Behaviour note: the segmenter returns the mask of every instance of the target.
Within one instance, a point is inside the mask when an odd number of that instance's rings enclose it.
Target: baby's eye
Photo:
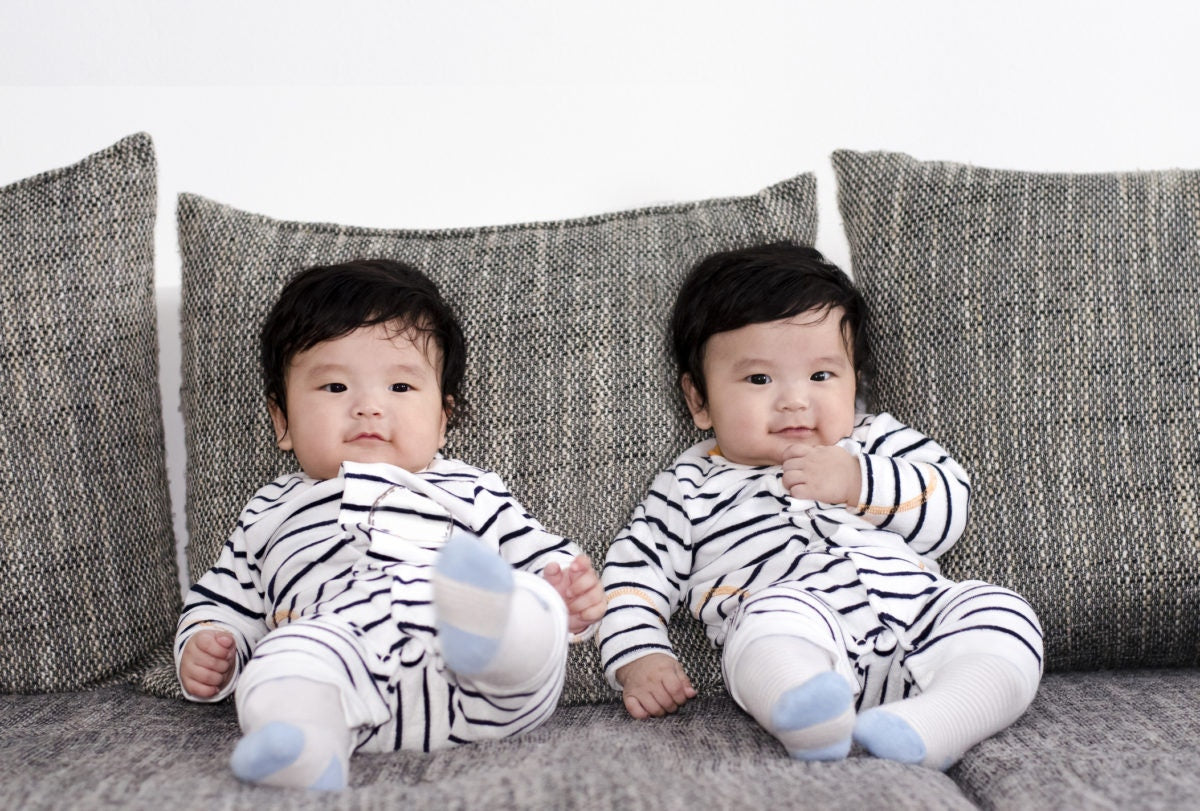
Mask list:
[[[758,373],[760,374],[753,374],[747,377],[746,380],[753,385],[765,385],[771,383],[771,377],[766,374]]]
[[[411,389],[410,385],[406,383],[395,383],[391,385],[390,390],[393,392],[406,392]]]
[[[826,371],[820,371],[813,374],[809,379],[816,382],[823,382],[832,379],[833,373]]]
[[[329,383],[319,387],[324,391],[332,393],[344,393],[347,389],[346,385],[341,383]]]

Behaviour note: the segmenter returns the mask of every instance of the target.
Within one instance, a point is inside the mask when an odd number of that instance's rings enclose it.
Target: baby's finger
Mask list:
[[[545,580],[561,592],[565,581],[565,577],[562,569],[559,564],[551,561],[545,568],[542,575]]]
[[[673,713],[679,708],[681,702],[677,702],[671,692],[664,685],[660,685],[652,691],[652,700],[657,703],[660,711],[656,716]]]
[[[194,636],[194,644],[197,650],[214,657],[224,658],[233,651],[233,636],[227,632],[201,631]]]
[[[225,681],[226,672],[205,668],[200,668],[191,673],[192,679],[207,685],[214,686],[219,686]]]
[[[592,588],[599,583],[599,578],[595,571],[589,566],[585,568],[577,571],[573,573],[573,586],[575,590],[581,592]]]
[[[188,694],[204,698],[209,698],[216,694],[217,689],[188,677],[182,677],[181,681],[184,689]]]
[[[643,720],[650,717],[650,712],[648,712],[636,696],[628,695],[623,698],[625,706],[630,715],[636,719]]]
[[[222,674],[228,670],[230,666],[230,660],[222,656],[213,656],[202,651],[197,651],[192,658],[192,665],[196,668],[206,671],[217,672]]]
[[[690,699],[696,697],[696,692],[685,675],[681,680],[677,681],[670,685],[670,693],[673,700],[680,706],[684,704]]]
[[[572,612],[568,621],[568,632],[571,634],[581,634],[597,622],[603,617],[603,612]]]
[[[607,597],[598,580],[590,583],[576,584],[572,603],[582,608],[595,605],[606,606],[607,602]]]

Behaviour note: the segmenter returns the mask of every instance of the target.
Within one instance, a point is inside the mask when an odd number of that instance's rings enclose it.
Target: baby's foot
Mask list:
[[[340,790],[346,786],[351,735],[345,720],[338,687],[296,676],[265,681],[252,689],[240,702],[239,717],[245,734],[235,748],[230,761],[234,774],[242,780],[267,785],[325,790]]]
[[[826,671],[781,694],[772,709],[770,731],[778,738],[793,758],[804,760],[836,760],[845,758],[849,751],[855,719],[852,690],[844,677],[834,671]]]
[[[926,759],[927,749],[925,743],[917,731],[904,719],[880,707],[875,707],[862,713],[859,717],[854,729],[854,739],[874,756],[911,764],[920,764]]]
[[[268,724],[244,736],[237,745],[231,758],[231,769],[238,778],[250,782],[282,787],[307,788],[317,790],[341,790],[346,786],[347,768],[344,754],[338,753],[336,743],[331,744],[336,737],[328,735],[328,730],[310,725],[276,721]]]
[[[499,555],[473,535],[459,534],[451,538],[441,550],[432,580],[435,606],[437,614],[436,626],[443,657],[448,667],[460,675],[475,675],[483,672],[497,655],[508,621],[514,594],[513,570]]]

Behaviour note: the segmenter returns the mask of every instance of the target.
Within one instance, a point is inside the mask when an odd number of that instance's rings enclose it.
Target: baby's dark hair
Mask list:
[[[702,259],[692,269],[677,294],[670,321],[671,346],[680,375],[688,374],[702,399],[707,403],[707,390],[702,366],[707,341],[715,334],[754,324],[787,319],[811,310],[828,311],[836,307],[843,308],[842,327],[860,388],[865,388],[870,378],[872,355],[867,332],[869,313],[865,299],[843,271],[827,261],[818,250],[788,242],[779,242],[712,254]]]
[[[312,267],[298,273],[285,285],[264,323],[260,335],[260,349],[266,398],[287,417],[286,372],[294,356],[322,342],[342,337],[364,326],[395,325],[401,334],[411,332],[432,340],[441,352],[440,388],[450,424],[454,424],[466,410],[461,390],[465,370],[466,350],[464,335],[454,313],[431,280],[415,268],[399,261],[375,259]]]

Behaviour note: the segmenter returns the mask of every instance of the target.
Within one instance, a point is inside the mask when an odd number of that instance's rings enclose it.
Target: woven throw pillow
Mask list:
[[[1050,174],[984,169],[954,163],[922,162],[901,154],[838,152],[833,157],[855,274],[875,312],[874,340],[879,362],[876,404],[938,439],[965,464],[973,479],[972,517],[967,535],[944,558],[945,572],[956,579],[975,577],[1011,587],[1031,601],[1044,626],[1048,669],[1065,669],[1200,665],[1200,171],[1171,171],[1100,174]]]
[[[153,236],[156,210],[155,155],[148,135],[133,135],[73,166],[41,174],[0,189],[0,365],[4,375],[0,405],[0,690],[19,692],[68,690],[125,675],[157,646],[169,643],[181,604],[166,476],[157,369],[156,315],[153,288]]]
[[[499,473],[527,509],[552,530],[577,540],[599,566],[608,545],[643,497],[653,476],[697,437],[675,393],[674,373],[665,356],[665,322],[679,280],[693,262],[712,251],[786,237],[811,244],[815,236],[815,179],[804,174],[747,197],[703,201],[554,222],[432,231],[384,230],[278,221],[186,194],[179,201],[179,221],[183,268],[183,405],[188,453],[189,568],[194,581],[211,565],[246,500],[260,486],[296,463],[275,449],[259,383],[255,333],[284,280],[306,266],[375,256],[407,261],[429,273],[459,313],[468,339],[468,371],[464,388],[471,410],[469,418],[450,432],[446,454]],[[677,623],[676,646],[702,689],[719,685],[720,667],[698,624],[683,611]],[[593,644],[573,645],[564,702],[611,700]]]

